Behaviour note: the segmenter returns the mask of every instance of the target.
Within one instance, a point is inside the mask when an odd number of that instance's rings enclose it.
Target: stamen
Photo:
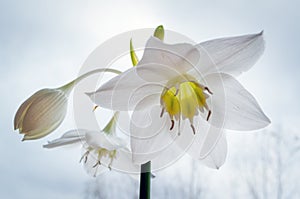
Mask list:
[[[113,169],[111,168],[114,158],[116,158],[116,155],[117,151],[115,150],[109,152],[110,161],[108,165],[109,170]]]
[[[97,173],[99,167],[97,166],[94,173],[93,177],[96,177]]]
[[[174,96],[177,96],[179,92],[180,84],[178,83],[176,83],[174,87],[176,89],[175,92]]]
[[[181,132],[180,133],[181,129],[181,120],[179,116],[178,125],[178,136],[180,136]]]
[[[171,119],[171,125],[170,129],[171,131],[174,127],[174,123],[175,123],[173,119]]]
[[[175,93],[174,96],[177,96],[179,92],[179,88],[177,88]]]
[[[214,93],[210,91],[208,87],[204,87],[205,90],[209,92],[208,93],[212,95]]]
[[[165,109],[164,107],[163,107],[160,114],[160,117],[162,117],[164,113]]]
[[[94,166],[93,164],[93,168],[98,167],[96,166],[101,165],[101,163],[99,159]]]
[[[80,159],[79,163],[81,163],[84,158],[84,163],[86,163],[88,159],[89,151],[86,151],[82,156]]]
[[[207,121],[208,121],[211,115],[211,110],[209,110],[208,113],[207,117]]]
[[[99,107],[97,104],[95,107],[94,105],[93,112]]]
[[[194,128],[193,124],[190,125],[193,131],[194,136],[195,134],[195,126]]]
[[[108,167],[111,172],[112,161],[113,163],[113,157],[111,157],[110,162],[108,166]]]

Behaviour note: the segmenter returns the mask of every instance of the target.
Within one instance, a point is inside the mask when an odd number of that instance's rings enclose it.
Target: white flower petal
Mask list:
[[[45,148],[53,148],[68,145],[81,142],[85,140],[85,133],[88,131],[84,129],[74,129],[76,130],[71,130],[62,135],[61,137],[52,141],[49,141],[48,144],[42,146]]]
[[[139,174],[140,172],[140,166],[133,163],[132,158],[132,153],[126,148],[122,148],[124,149],[119,149],[117,152],[116,157],[113,161],[111,167],[112,170],[114,170],[125,173],[135,174]],[[109,162],[108,163],[109,165]]]
[[[172,164],[177,160],[184,155],[186,150],[192,142],[193,137],[187,136],[183,133],[178,137],[178,123],[170,130],[171,125],[171,121],[168,115],[164,113],[163,117],[160,117],[161,109],[160,104],[156,104],[150,109],[146,109],[140,110],[140,108],[136,108],[140,111],[133,112],[131,120],[131,147],[133,155],[133,162],[136,164],[142,164],[151,161],[151,165],[152,171],[160,170]],[[190,131],[186,133],[193,134],[190,127],[189,129]],[[139,105],[143,104],[142,100]]]
[[[263,33],[262,33],[232,37],[217,39],[212,40],[201,43],[196,46],[200,52],[201,57],[199,62],[197,66],[202,75],[219,72],[222,73],[227,73],[233,75],[238,75],[250,69],[256,62],[262,54],[264,50],[264,46]]]
[[[160,119],[160,114],[161,110],[160,106],[153,106],[152,109],[145,110],[139,111],[134,111],[132,115],[132,121],[130,125],[131,141],[131,150],[133,154],[133,162],[137,164],[142,164],[147,162],[153,159],[165,150],[174,143],[174,138],[172,138],[172,135],[177,135],[169,133],[170,124],[168,116],[166,114]],[[140,119],[145,117],[145,115],[149,115],[148,116],[147,122],[143,122],[139,123]]]
[[[164,150],[163,150],[155,157],[151,160],[151,171],[153,172],[164,169],[165,168],[172,165],[174,163],[182,157],[185,153],[186,152],[175,143],[177,142],[175,142],[171,144]],[[163,132],[166,133],[171,133],[169,132]]]
[[[130,123],[137,126],[141,128],[145,128],[151,125],[151,123],[153,119],[160,119],[160,117],[154,118],[152,118],[151,113],[152,110],[154,106],[159,106],[160,104],[159,105],[160,94],[153,94],[147,96],[138,103],[134,110]],[[142,108],[146,106],[148,108]]]
[[[198,62],[200,57],[199,51],[193,45],[185,43],[175,44],[166,44],[160,40],[152,36],[148,41],[146,45],[144,53],[142,58],[136,67],[138,75],[143,79],[149,82],[163,82],[186,72],[194,68]]]
[[[106,134],[105,132],[98,132],[90,131],[86,133],[85,138],[86,136],[86,141],[89,146],[95,148],[103,148],[110,151],[113,150],[126,147],[127,143],[124,140],[113,135]]]
[[[209,121],[215,126],[221,128],[244,131],[245,130],[254,130],[262,128],[268,125],[270,121],[266,115],[265,115],[255,99],[236,79],[231,76],[227,74],[211,74],[205,77],[207,85],[213,93],[211,97],[211,101],[212,115]],[[222,81],[219,81],[221,77]]]
[[[199,161],[210,168],[218,169],[223,165],[226,159],[227,153],[227,143],[225,133],[223,133],[213,150],[209,153],[210,154],[203,159]]]
[[[118,76],[112,79],[103,85],[95,92],[87,93],[93,102],[101,107],[107,108],[115,110],[122,111],[132,110],[136,106],[138,102],[142,100],[144,97],[152,94],[161,93],[163,87],[160,85],[147,82],[141,79],[136,73],[136,67],[131,69],[130,69]]]
[[[182,150],[186,152],[190,155],[195,159],[203,159],[209,155],[212,151],[216,145],[223,133],[222,129],[216,128],[208,123],[199,115],[194,117],[193,124],[193,128],[195,129],[195,133],[193,130],[188,120],[182,120],[180,135],[176,138],[175,142]],[[171,132],[171,133],[175,133],[178,131],[178,127],[176,125]]]

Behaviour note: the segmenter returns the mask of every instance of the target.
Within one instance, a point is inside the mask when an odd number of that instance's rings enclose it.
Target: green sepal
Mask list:
[[[163,25],[161,25],[157,27],[154,32],[154,37],[155,37],[163,41],[164,39],[164,29]]]
[[[134,50],[132,42],[132,39],[130,39],[130,53],[131,59],[133,66],[136,66],[137,65],[139,61],[137,56]]]
[[[116,124],[118,119],[119,113],[120,112],[115,112],[115,113],[111,119],[107,124],[102,131],[108,134],[115,134],[116,128]]]

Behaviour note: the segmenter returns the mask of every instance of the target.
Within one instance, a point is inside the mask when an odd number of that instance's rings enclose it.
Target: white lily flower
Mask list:
[[[134,162],[140,164],[162,157],[172,156],[172,147],[176,145],[196,158],[201,159],[208,165],[218,168],[225,162],[227,148],[225,139],[221,129],[240,130],[253,130],[262,128],[268,125],[270,121],[263,112],[254,98],[232,75],[237,75],[247,70],[258,60],[264,49],[263,34],[256,34],[212,40],[195,45],[184,43],[169,45],[154,37],[148,40],[142,59],[138,62],[137,66],[128,70],[104,84],[95,92],[87,93],[93,102],[103,107],[118,111],[129,111],[134,110],[131,120],[131,145]],[[185,125],[187,120],[190,125]],[[223,151],[221,155],[217,151]],[[168,155],[162,156],[165,152]]]
[[[116,70],[110,69],[98,69],[87,73],[79,77],[67,84],[59,88],[51,89],[44,89],[40,90],[35,93],[22,104],[19,108],[15,116],[14,121],[14,129],[17,130],[18,129],[20,134],[24,134],[23,140],[29,140],[38,139],[47,135],[57,129],[64,119],[66,114],[68,102],[68,97],[74,86],[79,82],[85,78],[93,74],[100,72],[111,72],[119,74],[120,72]]]
[[[137,166],[132,164],[131,153],[128,148],[127,144],[125,140],[118,137],[114,134],[115,128],[115,118],[114,116],[110,122],[103,131],[94,131],[83,129],[77,129],[69,131],[64,134],[59,138],[49,142],[42,147],[47,148],[52,148],[64,146],[72,144],[81,144],[83,148],[83,154],[80,160],[82,162],[87,173],[95,177],[105,171],[105,168],[107,168],[125,172],[138,173],[139,169]]]

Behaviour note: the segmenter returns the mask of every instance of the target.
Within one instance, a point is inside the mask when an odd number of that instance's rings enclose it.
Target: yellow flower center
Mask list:
[[[206,120],[208,121],[211,114],[211,111],[208,106],[206,102],[207,98],[213,93],[207,88],[209,87],[204,86],[199,83],[192,77],[188,75],[177,77],[173,79],[168,82],[166,87],[163,91],[161,95],[161,103],[162,107],[161,118],[166,111],[169,115],[172,123],[170,129],[171,131],[174,126],[174,119],[178,122],[180,131],[180,123],[181,119],[185,119],[188,118],[192,129],[195,135],[195,129],[193,125],[193,119],[196,114],[197,116],[200,110],[204,114],[204,109],[208,112]],[[180,134],[180,132],[177,133]]]

